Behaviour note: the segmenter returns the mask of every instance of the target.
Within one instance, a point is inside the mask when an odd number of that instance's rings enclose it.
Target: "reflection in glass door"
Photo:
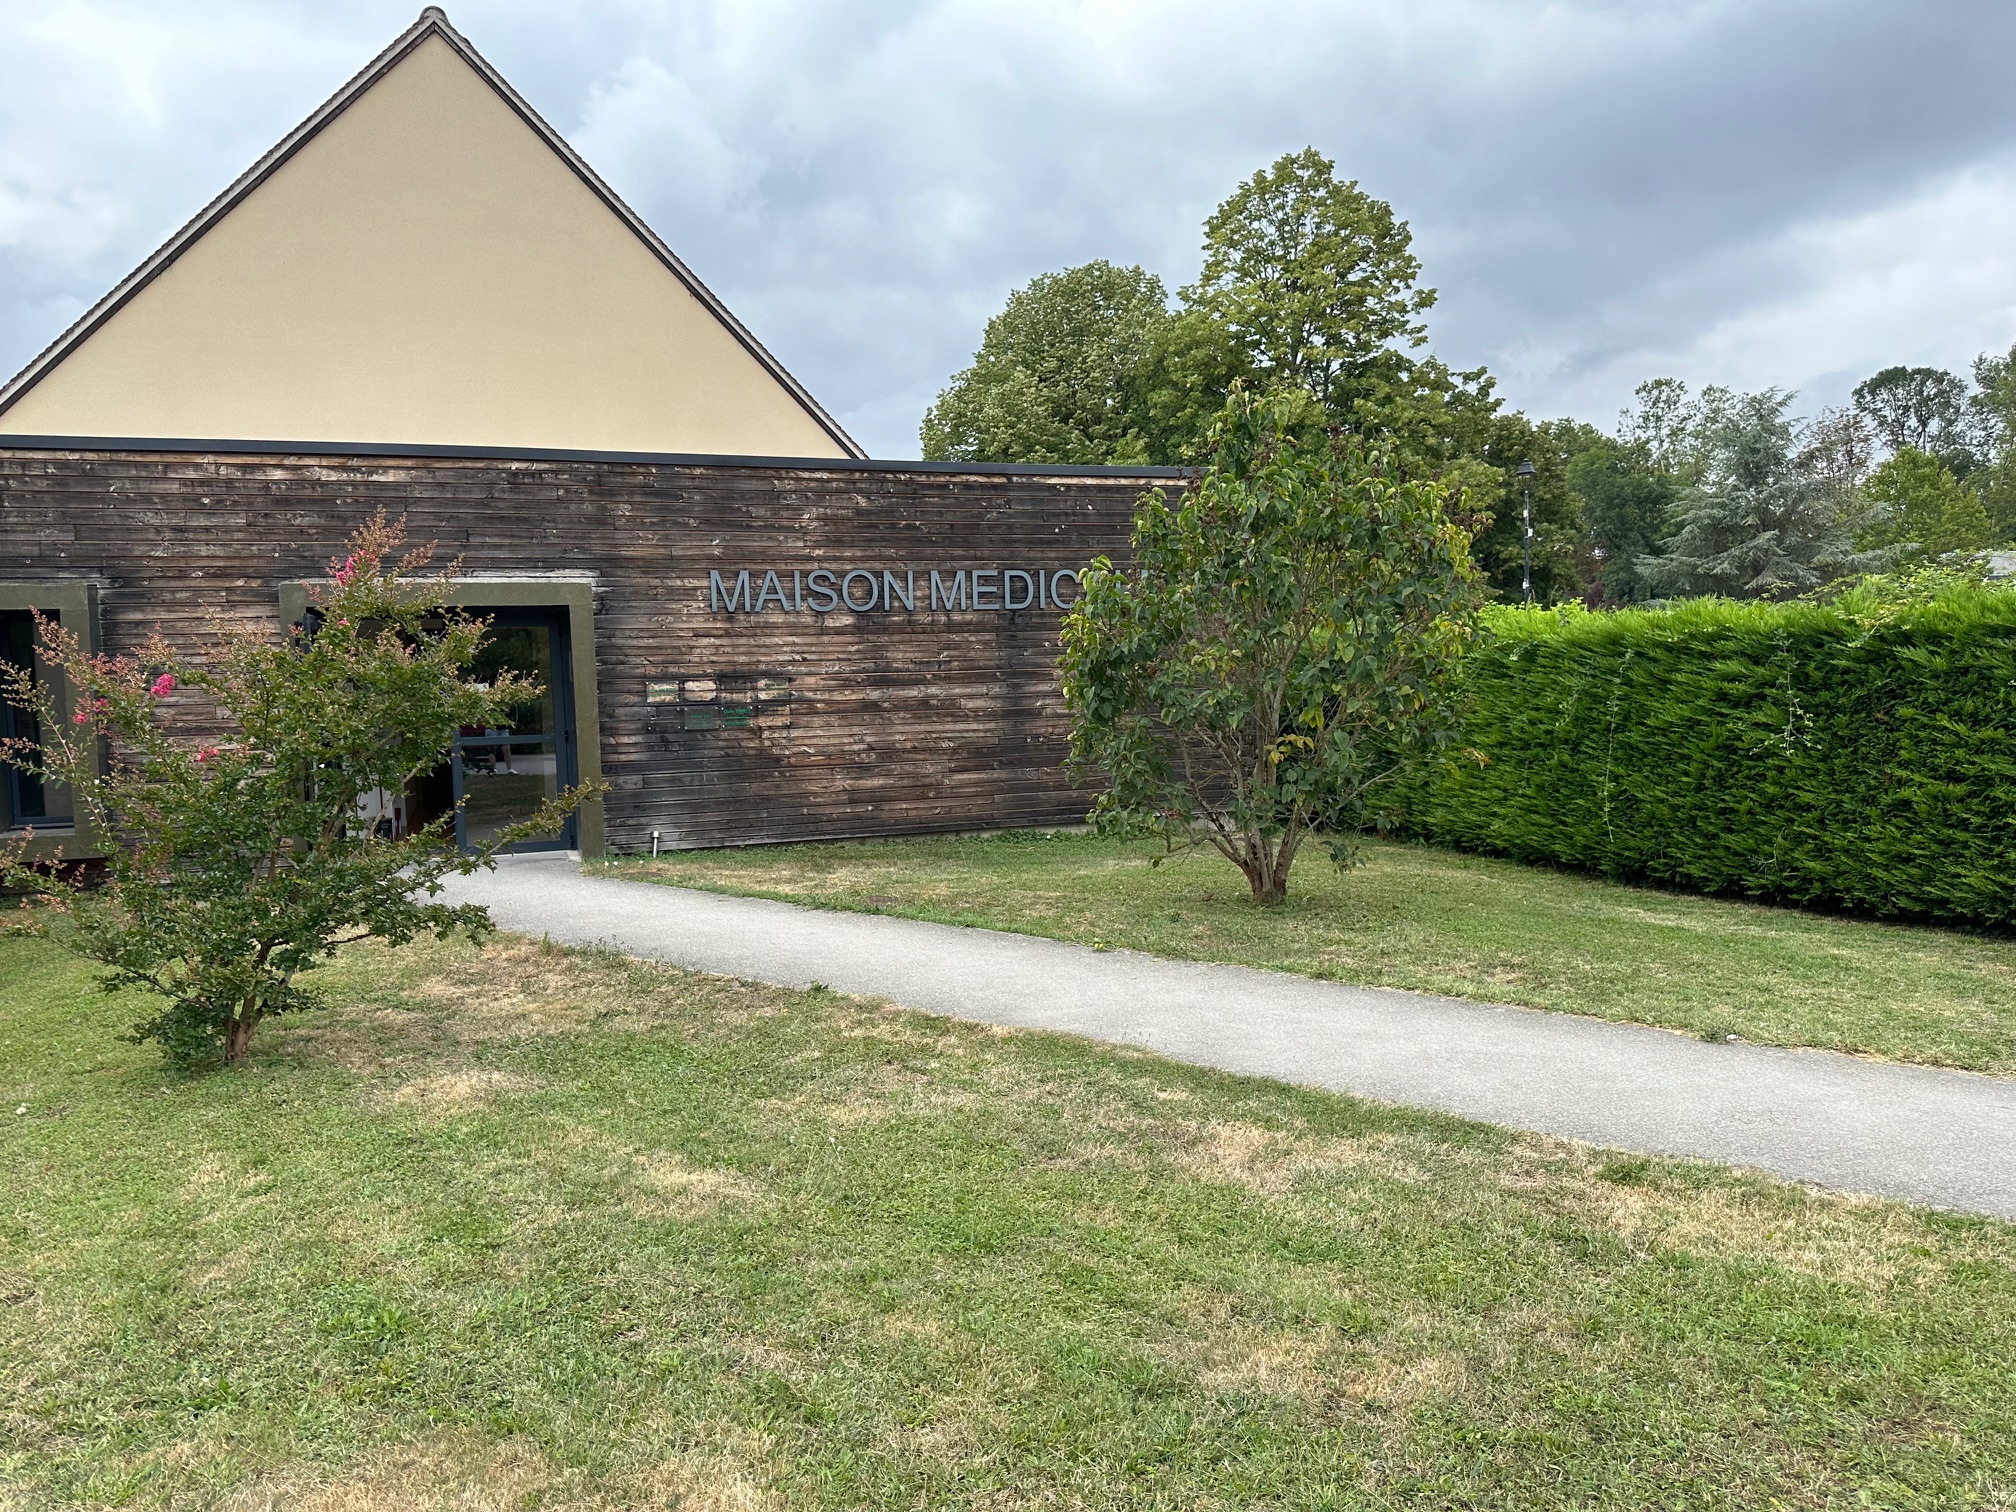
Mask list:
[[[462,728],[455,739],[450,765],[457,808],[457,844],[466,849],[489,845],[501,831],[531,816],[546,801],[576,780],[570,658],[564,611],[496,611],[490,632],[471,672],[476,681],[489,682],[508,669],[537,682],[540,693],[507,711],[500,725]],[[571,849],[577,844],[572,816],[558,830],[514,845],[520,851]]]

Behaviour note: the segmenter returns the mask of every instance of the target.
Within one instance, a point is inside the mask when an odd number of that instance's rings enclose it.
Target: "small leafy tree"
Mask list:
[[[184,657],[156,634],[134,656],[85,656],[75,635],[43,620],[45,658],[60,667],[74,705],[11,668],[0,695],[39,714],[40,740],[0,750],[2,758],[72,789],[79,813],[108,847],[103,886],[65,885],[63,870],[28,866],[22,844],[0,857],[0,876],[50,892],[73,916],[61,939],[106,968],[105,987],[145,989],[160,1005],[132,1031],[181,1064],[241,1060],[263,1019],[316,1006],[299,977],[347,942],[375,937],[398,945],[423,934],[478,936],[491,926],[482,907],[431,902],[444,875],[474,871],[502,846],[558,827],[586,790],[566,792],[473,854],[453,849],[451,814],[409,835],[387,834],[386,799],[445,760],[458,727],[493,724],[538,690],[515,673],[478,683],[466,675],[485,636],[485,622],[447,607],[448,577],[420,578],[430,553],[404,550],[403,528],[378,516],[362,528],[313,602],[320,628],[292,627],[283,639],[218,619],[202,656]]]
[[[1860,490],[1869,476],[1880,443],[1866,417],[1851,407],[1824,407],[1800,429],[1798,464],[1840,494],[1851,494]]]
[[[1711,386],[1695,397],[1684,381],[1669,376],[1642,381],[1634,391],[1634,402],[1620,413],[1615,438],[1653,470],[1679,483],[1694,483],[1699,477],[1699,438],[1703,429],[1725,410],[1734,397],[1729,390]]]
[[[1140,500],[1128,568],[1096,561],[1063,625],[1064,693],[1074,717],[1070,763],[1075,775],[1108,782],[1091,816],[1102,833],[1158,833],[1172,850],[1206,842],[1241,869],[1260,903],[1281,903],[1299,846],[1319,831],[1338,865],[1349,865],[1373,795],[1417,753],[1453,735],[1452,677],[1473,635],[1479,590],[1465,532],[1450,520],[1446,486],[1406,475],[1388,452],[1340,431],[1308,433],[1308,395],[1256,398],[1236,389],[1210,439],[1210,460],[1193,487],[1173,497],[1158,489]]]

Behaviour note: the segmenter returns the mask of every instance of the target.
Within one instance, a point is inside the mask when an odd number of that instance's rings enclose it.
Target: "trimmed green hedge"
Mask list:
[[[1494,609],[1487,617],[1494,634],[1465,672],[1470,708],[1463,752],[1441,760],[1413,781],[1401,804],[1402,829],[1448,845],[1710,892],[1891,915],[1998,926],[2016,924],[2016,594],[1973,587],[1900,608],[1850,596],[1839,605],[1696,602],[1661,610],[1613,612]]]

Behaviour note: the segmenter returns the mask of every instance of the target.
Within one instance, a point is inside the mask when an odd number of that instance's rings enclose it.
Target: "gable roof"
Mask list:
[[[6,415],[234,212],[372,89],[434,39],[447,46],[632,235],[816,428],[816,438],[834,447],[838,455],[861,460],[865,452],[669,248],[466,40],[438,7],[429,6],[407,30],[173,236],[0,389],[0,431],[7,430]],[[357,436],[356,440],[439,439],[426,437]]]

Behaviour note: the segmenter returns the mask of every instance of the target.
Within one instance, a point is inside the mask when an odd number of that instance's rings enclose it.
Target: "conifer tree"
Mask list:
[[[1661,553],[1640,559],[1638,573],[1652,590],[1668,598],[1705,595],[1775,599],[1795,596],[1851,572],[1880,570],[1896,554],[1887,550],[1857,551],[1853,537],[1861,515],[1855,497],[1800,460],[1797,429],[1787,413],[1792,395],[1776,389],[1732,397],[1702,421],[1694,444],[1698,480],[1683,491],[1675,506],[1676,533],[1662,543]]]

